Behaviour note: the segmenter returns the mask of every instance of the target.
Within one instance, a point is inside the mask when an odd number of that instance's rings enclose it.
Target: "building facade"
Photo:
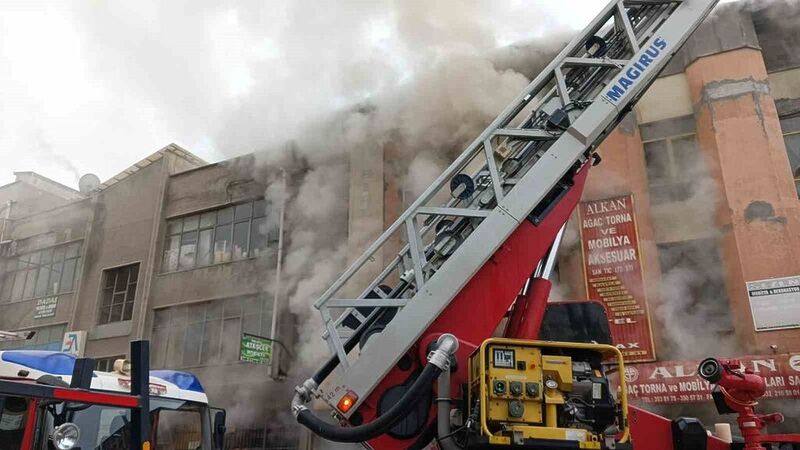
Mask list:
[[[239,361],[242,333],[277,340],[280,312],[275,305],[282,204],[265,198],[267,187],[264,180],[281,178],[254,172],[252,156],[210,165],[175,145],[170,145],[137,163],[106,182],[79,192],[32,173],[17,173],[15,182],[0,187],[0,201],[4,206],[0,242],[2,269],[0,277],[0,330],[37,332],[32,339],[2,342],[2,348],[61,350],[65,332],[82,331],[81,354],[97,359],[99,370],[109,370],[116,359],[127,357],[130,340],[150,339],[152,368],[188,369],[200,377],[213,403],[232,410],[245,409],[252,423],[262,422],[264,411],[284,408],[258,401],[284,374],[287,362],[279,363],[281,349],[277,345],[270,363],[256,364]],[[249,425],[242,417],[231,425]]]
[[[800,297],[791,287],[800,284],[800,37],[798,8],[790,3],[774,2],[759,6],[736,3],[720,7],[692,37],[634,109],[598,150],[604,161],[592,169],[583,199],[584,205],[619,198],[631,199],[641,286],[620,303],[606,302],[612,313],[627,312],[623,324],[648,321],[642,335],[655,350],[631,365],[630,379],[644,385],[638,401],[695,408],[711,408],[700,393],[689,399],[644,395],[668,379],[693,381],[692,364],[705,355],[745,356],[766,374],[774,367],[775,398],[800,398],[800,385],[793,388],[783,369],[800,368],[800,311]],[[97,358],[102,370],[127,353],[129,340],[144,338],[151,340],[152,367],[187,369],[199,375],[212,400],[251,421],[261,422],[273,411],[285,411],[291,385],[275,382],[287,373],[287,360],[276,345],[271,364],[256,365],[239,361],[242,333],[271,338],[291,344],[293,323],[284,309],[280,286],[284,205],[264,194],[276,183],[285,183],[280,173],[256,173],[251,156],[210,164],[171,144],[93,189],[79,192],[30,172],[17,173],[16,182],[0,187],[0,330],[35,330],[33,340],[0,343],[0,348],[60,349],[66,331],[85,331],[85,355]],[[348,256],[355,257],[414,200],[402,186],[400,156],[389,144],[380,152],[354,149],[349,156],[349,202],[347,206]],[[586,245],[589,238],[577,212],[570,222],[557,265],[555,298],[605,300],[592,290]],[[642,342],[616,342],[634,351]]]

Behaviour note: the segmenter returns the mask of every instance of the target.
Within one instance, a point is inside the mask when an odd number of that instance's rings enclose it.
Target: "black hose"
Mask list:
[[[330,441],[350,443],[359,443],[375,438],[386,432],[406,415],[421,397],[424,391],[431,388],[432,383],[441,374],[441,369],[429,362],[419,376],[401,398],[390,409],[370,423],[353,427],[343,427],[325,422],[316,416],[308,409],[303,409],[297,416],[297,421],[314,433]]]

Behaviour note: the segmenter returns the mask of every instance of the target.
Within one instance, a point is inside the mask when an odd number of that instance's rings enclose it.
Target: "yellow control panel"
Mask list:
[[[624,385],[621,390],[619,404],[614,397],[599,362],[615,357],[622,365],[622,357],[617,349],[610,345],[532,341],[493,338],[486,341],[471,356],[469,363],[470,382],[468,403],[480,412],[481,434],[489,444],[504,445],[532,445],[538,448],[547,448],[547,444],[557,446],[559,441],[574,441],[578,448],[602,449],[604,444],[617,435],[606,435],[619,421],[619,435],[627,439],[626,411],[627,405]]]

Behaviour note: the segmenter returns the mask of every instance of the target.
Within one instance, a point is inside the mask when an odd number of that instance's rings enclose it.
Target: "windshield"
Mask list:
[[[20,450],[27,421],[27,401],[25,398],[8,396],[0,396],[0,450]]]
[[[66,422],[75,423],[80,429],[80,440],[77,446],[82,450],[130,450],[131,417],[130,410],[123,408],[75,403],[47,405],[46,428],[48,437],[54,427]],[[205,405],[173,399],[150,398],[151,448],[159,450],[195,449],[202,447],[202,414],[206,414]]]

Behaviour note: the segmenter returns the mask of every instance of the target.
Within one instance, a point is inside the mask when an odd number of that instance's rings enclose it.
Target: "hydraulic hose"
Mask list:
[[[352,427],[343,427],[326,422],[318,417],[302,403],[308,400],[308,390],[314,385],[313,380],[307,380],[303,387],[297,387],[297,393],[292,402],[292,410],[298,422],[316,434],[330,441],[350,443],[359,443],[375,438],[385,433],[405,416],[422,396],[426,389],[430,389],[433,383],[439,376],[444,368],[449,367],[450,356],[458,349],[458,342],[454,336],[446,334],[440,337],[438,341],[438,348],[428,356],[428,363],[414,382],[399,400],[387,411],[370,423]]]

